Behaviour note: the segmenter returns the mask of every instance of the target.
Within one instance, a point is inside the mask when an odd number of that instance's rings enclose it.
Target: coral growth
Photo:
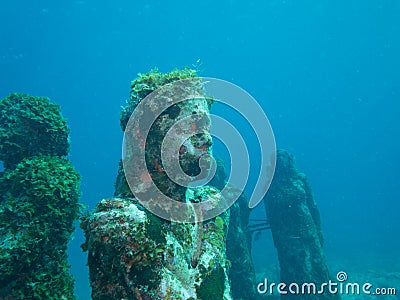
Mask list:
[[[81,207],[78,203],[80,192],[79,186],[80,176],[67,159],[63,157],[68,151],[68,129],[57,105],[51,104],[48,99],[17,94],[13,94],[0,101],[2,110],[0,119],[1,157],[6,167],[0,178],[0,299],[74,299],[73,287],[74,281],[69,272],[66,250],[67,244],[74,230],[74,222],[78,217]]]
[[[131,88],[130,97],[127,102],[127,105],[122,109],[120,121],[121,127],[124,132],[129,119],[139,102],[147,96],[152,92],[165,85],[176,81],[191,78],[197,78],[196,70],[186,68],[182,70],[177,69],[167,73],[161,73],[158,69],[154,69],[147,73],[143,74],[138,74],[138,77],[131,82]],[[169,112],[173,114],[174,108]],[[170,117],[174,117],[172,114]]]
[[[62,116],[58,105],[50,102],[48,98],[32,96],[25,94],[19,94],[15,93],[8,96],[0,101],[0,161],[3,161],[5,168],[12,168],[24,158],[35,156],[44,155],[64,156],[68,154],[69,148],[69,143],[68,139],[69,131],[65,120]]]
[[[229,283],[227,277],[227,263],[224,242],[226,235],[226,223],[229,218],[227,212],[222,216],[207,222],[201,228],[198,223],[190,224],[173,223],[159,218],[143,208],[135,199],[112,198],[101,200],[94,211],[82,218],[81,227],[85,231],[86,241],[82,246],[83,250],[89,252],[88,260],[93,299],[151,299],[229,299]],[[200,248],[197,238],[199,229],[202,233]],[[204,296],[208,293],[207,297],[199,298],[200,294]],[[192,259],[197,256],[195,264]],[[218,294],[211,294],[216,290]]]

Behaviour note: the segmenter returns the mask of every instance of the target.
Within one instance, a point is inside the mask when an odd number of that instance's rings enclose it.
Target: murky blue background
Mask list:
[[[221,78],[237,84],[252,94],[266,111],[274,130],[278,147],[287,149],[296,156],[298,168],[309,176],[321,213],[326,242],[325,246],[328,259],[333,266],[338,263],[350,269],[357,263],[360,273],[367,264],[377,268],[398,262],[400,219],[399,189],[400,145],[399,139],[400,89],[400,3],[394,0],[380,1],[325,1],[270,0],[260,1],[89,1],[27,1],[16,0],[0,2],[0,98],[12,92],[20,92],[49,97],[61,106],[71,128],[71,160],[82,175],[82,202],[93,208],[100,199],[111,196],[121,149],[122,132],[119,127],[119,111],[128,96],[130,82],[137,74],[157,67],[163,72],[192,65],[200,58],[200,75]],[[78,232],[69,249],[72,271],[76,279],[76,292],[79,299],[89,299],[89,293],[85,255],[81,253],[82,235]],[[255,244],[254,254],[257,267],[277,263],[269,233],[264,233]],[[264,210],[260,206],[254,215],[262,216]],[[254,141],[250,139],[248,145],[252,149]]]

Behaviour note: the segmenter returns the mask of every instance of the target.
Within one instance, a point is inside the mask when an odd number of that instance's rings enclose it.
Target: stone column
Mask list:
[[[266,212],[270,225],[273,237],[274,244],[277,250],[280,266],[280,272],[281,282],[288,284],[297,283],[300,287],[300,293],[302,288],[302,283],[315,283],[317,291],[319,290],[322,283],[327,283],[332,279],[329,273],[323,250],[323,239],[319,212],[313,197],[310,185],[306,176],[295,168],[293,156],[284,150],[279,150],[277,154],[277,160],[275,174],[272,183],[264,201],[265,201]],[[289,293],[283,297],[298,299],[340,299],[338,295],[330,294],[326,288],[323,294],[295,294]]]

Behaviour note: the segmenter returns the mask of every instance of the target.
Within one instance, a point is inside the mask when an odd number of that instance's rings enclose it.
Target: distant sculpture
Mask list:
[[[314,201],[310,185],[306,176],[295,168],[293,156],[283,150],[278,150],[276,168],[274,177],[265,199],[265,204],[266,212],[272,233],[274,244],[277,250],[279,260],[281,281],[287,284],[296,283],[300,286],[304,283],[315,283],[318,290],[322,283],[328,283],[331,279],[323,251],[323,238],[319,212],[316,204]],[[340,299],[339,295],[331,294],[327,291],[322,294],[318,294],[311,290],[311,293],[299,294],[288,293],[281,296],[297,299]]]

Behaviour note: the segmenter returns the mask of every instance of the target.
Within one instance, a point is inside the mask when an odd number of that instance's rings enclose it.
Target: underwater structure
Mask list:
[[[229,273],[229,277],[231,284],[231,290],[233,299],[250,300],[257,299],[259,296],[256,291],[256,277],[251,254],[252,242],[252,237],[251,233],[248,229],[249,223],[249,218],[251,210],[248,206],[248,201],[244,194],[233,186],[226,182],[226,175],[224,162],[217,158],[217,166],[215,175],[209,185],[216,186],[220,191],[228,184],[228,195],[238,193],[240,194],[237,200],[229,209],[230,217],[228,229],[228,233],[226,239],[226,250],[227,258],[230,263]]]
[[[300,286],[304,283],[315,283],[317,287],[332,280],[328,269],[323,250],[323,238],[319,210],[313,198],[312,190],[307,177],[296,169],[293,156],[284,150],[278,150],[274,178],[264,200],[266,212],[279,260],[281,282],[287,284],[296,283]],[[285,298],[302,299],[340,299],[339,295],[326,292],[322,294],[312,293],[300,294],[301,292],[296,293],[289,293],[280,296]]]
[[[115,197],[101,200],[94,210],[82,218],[81,226],[85,233],[86,241],[82,246],[83,250],[88,252],[88,261],[93,299],[200,299],[205,300],[232,299],[228,273],[230,263],[227,259],[226,244],[229,222],[229,210],[209,220],[203,220],[194,209],[196,218],[191,222],[179,222],[162,218],[148,210],[132,193],[126,177],[130,174],[121,161],[115,187]],[[178,151],[180,165],[187,175],[197,175],[199,171],[199,159],[205,155],[212,155],[211,147],[212,143],[207,120],[212,99],[204,97],[196,99],[189,99],[172,105],[158,116],[152,125],[146,140],[141,146],[145,149],[148,172],[133,176],[133,180],[139,184],[140,192],[146,193],[151,180],[163,194],[189,206],[206,200],[217,203],[223,201],[218,189],[212,186],[207,186],[190,188],[177,184],[169,178],[165,171],[161,154],[162,140],[176,120],[190,116],[199,116],[198,123],[192,123],[188,130],[203,127],[200,133],[192,134],[183,143]],[[146,74],[141,74],[131,83],[131,96],[121,114],[121,125],[127,135],[127,126],[132,113],[140,102],[153,91],[172,82],[196,77],[195,70],[183,69],[164,74],[155,69]],[[204,91],[201,81],[195,81],[184,89],[189,94],[200,94]],[[138,141],[144,134],[140,123],[129,134]],[[127,158],[136,169],[137,160],[135,153],[129,153]],[[167,91],[173,96],[176,90]],[[159,107],[156,105],[149,110]]]
[[[66,157],[69,151],[69,129],[65,120],[62,116],[58,105],[50,102],[48,98],[14,93],[0,101],[0,159],[4,166],[4,171],[0,173],[0,299],[74,299],[74,281],[69,272],[66,249],[74,229],[74,221],[78,219],[81,208],[78,202],[80,195],[80,176]]]

